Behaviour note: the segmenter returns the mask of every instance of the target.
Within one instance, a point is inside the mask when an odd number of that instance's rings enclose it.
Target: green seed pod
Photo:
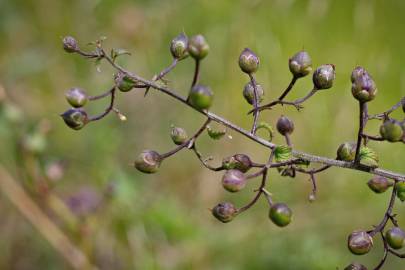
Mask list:
[[[203,35],[196,35],[192,37],[191,37],[188,43],[188,51],[191,56],[196,60],[200,60],[206,57],[208,53],[210,48]]]
[[[171,55],[172,53],[173,58],[178,59],[183,59],[188,56],[188,37],[183,33],[181,33],[171,41],[170,49]]]
[[[405,182],[400,181],[395,184],[395,186],[397,190],[397,196],[402,202],[405,201]]]
[[[344,270],[367,270],[367,268],[363,265],[359,263],[351,263],[351,264],[344,268]]]
[[[387,178],[380,176],[374,176],[373,178],[369,180],[367,184],[371,190],[375,192],[376,193],[382,193],[386,191],[392,185],[388,180]]]
[[[70,36],[67,36],[63,38],[63,47],[65,51],[69,53],[73,53],[79,51],[79,47],[77,42],[76,39]]]
[[[65,96],[70,105],[77,108],[80,107],[82,107],[87,103],[88,99],[87,95],[86,95],[85,91],[79,88],[71,88],[70,91],[69,89],[65,95]]]
[[[188,136],[186,132],[183,128],[173,126],[170,134],[171,138],[176,145],[180,145],[186,142],[188,138]]]
[[[162,156],[161,158],[160,154],[155,151],[151,150],[145,150],[141,152],[141,153],[134,162],[135,168],[144,173],[152,174],[157,172],[159,168],[162,161]]]
[[[331,64],[324,64],[326,65],[322,65],[316,69],[313,75],[313,83],[317,90],[325,89],[329,89],[333,86],[333,82],[335,79],[335,66]]]
[[[288,225],[291,222],[292,218],[292,212],[291,210],[286,204],[282,203],[276,203],[271,206],[269,213],[269,217],[274,224],[280,227],[284,227]]]
[[[66,124],[66,125],[75,130],[79,130],[82,128],[89,122],[87,113],[82,109],[74,108],[72,108],[60,115],[63,119]]]
[[[243,90],[243,95],[247,102],[252,105],[254,102],[254,88],[252,83],[250,82],[248,82],[245,86]],[[256,83],[256,87],[258,99],[258,105],[263,100],[264,96],[264,91],[261,85],[257,84]]]
[[[239,59],[239,65],[242,71],[248,74],[254,73],[257,71],[260,62],[258,57],[253,51],[248,48],[245,48],[241,53]]]
[[[191,89],[189,97],[189,101],[192,106],[200,110],[207,109],[212,105],[213,99],[213,93],[211,89],[207,86],[200,85],[196,85],[191,88]]]
[[[231,169],[232,170],[227,170],[222,179],[222,184],[225,189],[230,192],[237,192],[241,190],[245,187],[247,181],[245,175],[240,171],[235,169]]]
[[[361,255],[365,254],[369,252],[373,246],[373,240],[372,238],[367,232],[363,231],[353,231],[348,238],[348,247],[351,252],[356,255]]]
[[[131,90],[137,85],[136,82],[129,77],[125,74],[121,72],[118,72],[115,76],[115,83],[118,89],[123,92],[127,92]]]
[[[282,115],[278,120],[276,126],[278,132],[284,136],[292,133],[294,129],[294,125],[292,121],[287,117]]]
[[[297,78],[305,77],[307,75],[312,71],[312,61],[309,55],[306,51],[299,51],[293,56],[289,59],[289,68],[294,77]]]
[[[396,249],[401,249],[405,244],[405,233],[401,228],[397,227],[394,227],[385,232],[385,236],[388,243],[391,248]]]
[[[402,126],[400,122],[394,119],[386,119],[380,127],[380,135],[386,140],[390,142],[397,142],[401,140],[404,134],[404,131]]]
[[[358,66],[353,71],[351,76],[352,88],[351,90],[354,97],[361,102],[368,102],[374,99],[377,93],[377,89],[376,85],[374,81],[367,71],[363,68]]]
[[[347,142],[340,145],[337,151],[337,158],[338,160],[347,161],[353,161],[355,157],[356,145],[355,143]]]
[[[223,159],[222,163],[222,167],[226,169],[227,170],[235,169],[240,171],[244,173],[248,171],[252,166],[252,162],[248,156],[244,154],[236,154],[234,155]]]
[[[220,203],[213,208],[212,211],[213,216],[223,223],[227,223],[231,221],[237,214],[237,209],[232,203],[226,202],[222,202],[224,203]]]

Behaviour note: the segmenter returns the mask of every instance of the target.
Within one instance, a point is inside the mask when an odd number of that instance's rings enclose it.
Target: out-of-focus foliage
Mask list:
[[[76,37],[82,47],[101,36],[107,36],[106,45],[131,51],[132,56],[121,56],[118,61],[143,76],[150,78],[170,63],[169,41],[183,30],[189,35],[203,33],[210,45],[210,53],[202,63],[202,83],[209,85],[216,94],[212,110],[247,128],[252,118],[245,113],[251,108],[243,98],[242,91],[249,78],[240,72],[237,62],[240,51],[246,47],[252,48],[262,60],[256,79],[264,88],[266,101],[278,96],[289,82],[288,58],[303,47],[310,53],[315,67],[327,63],[336,64],[336,81],[333,88],[318,94],[305,104],[305,108],[299,113],[292,108],[278,108],[262,113],[262,120],[274,126],[282,112],[295,121],[295,131],[292,137],[295,148],[334,158],[338,144],[356,139],[358,107],[350,92],[350,73],[355,65],[360,64],[370,70],[380,91],[368,110],[372,113],[387,109],[405,95],[404,38],[405,1],[282,0],[264,1],[128,1],[100,0],[96,1],[0,0],[0,84],[7,94],[7,102],[2,102],[0,117],[0,161],[20,182],[44,210],[87,255],[93,263],[105,269],[337,269],[356,259],[369,266],[378,263],[382,250],[378,243],[369,257],[354,258],[346,248],[346,236],[355,229],[367,229],[380,221],[388,201],[388,194],[376,195],[366,185],[370,175],[334,168],[320,175],[318,200],[310,205],[306,198],[312,187],[304,175],[293,179],[280,177],[275,171],[270,174],[269,188],[275,200],[288,203],[294,213],[294,220],[287,228],[279,229],[267,218],[268,208],[264,200],[252,209],[228,224],[217,222],[207,209],[224,200],[229,200],[240,206],[250,199],[258,180],[253,180],[241,194],[233,195],[223,190],[220,183],[221,175],[205,170],[190,152],[185,151],[163,163],[158,174],[142,175],[132,167],[132,162],[140,150],[150,148],[163,152],[173,147],[170,137],[171,124],[184,127],[190,135],[204,120],[199,114],[152,90],[145,99],[141,90],[118,94],[118,107],[129,119],[123,123],[113,114],[102,121],[90,124],[80,131],[74,131],[66,127],[58,114],[68,108],[63,92],[74,86],[80,86],[93,95],[107,89],[113,81],[111,68],[102,63],[99,73],[94,64],[62,50],[61,40],[66,34]],[[67,264],[4,196],[0,194],[0,269],[69,269]],[[212,155],[218,164],[224,156],[245,151],[254,161],[265,162],[268,154],[266,150],[231,132],[233,136],[215,142],[204,135],[198,149],[205,155]],[[403,164],[405,149],[402,145],[385,143],[370,143],[378,153],[381,167],[404,172]],[[185,94],[191,82],[193,65],[192,60],[184,60],[168,78],[171,85]],[[299,80],[289,99],[301,97],[311,88],[311,78]],[[405,263],[391,257],[385,269],[398,269]],[[92,104],[92,112],[98,112],[107,104]],[[378,125],[371,125],[368,131],[378,135]],[[281,144],[282,137],[275,133],[273,141]],[[397,212],[403,211],[404,205],[398,203]],[[401,225],[405,223],[404,215],[399,215]],[[266,131],[258,132],[267,139]],[[53,194],[55,200],[49,200],[49,193]]]

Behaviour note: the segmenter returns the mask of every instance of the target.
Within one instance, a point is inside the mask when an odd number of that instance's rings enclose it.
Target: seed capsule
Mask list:
[[[151,150],[144,150],[138,157],[135,161],[134,166],[135,164],[135,168],[142,172],[150,174],[153,173],[157,172],[160,166],[162,159],[160,155],[160,154],[155,151]]]
[[[373,241],[372,238],[367,232],[363,231],[354,231],[348,238],[348,247],[351,252],[356,255],[362,255],[368,253],[371,249],[373,245]]]
[[[287,117],[285,116],[281,116],[278,120],[276,126],[278,132],[284,136],[292,133],[294,129],[294,125],[292,121]]]
[[[385,236],[388,243],[391,248],[396,249],[401,249],[405,244],[405,233],[401,228],[397,227],[393,227],[386,232]]]
[[[356,145],[355,143],[347,142],[340,145],[337,151],[337,158],[338,160],[349,161],[353,161],[355,157]]]
[[[63,47],[66,52],[71,53],[77,52],[79,49],[78,43],[77,43],[76,39],[70,36],[67,36],[63,38]]]
[[[205,39],[203,35],[196,35],[192,37],[191,37],[188,44],[188,51],[191,56],[196,60],[200,60],[206,57],[209,51],[209,46]]]
[[[123,92],[127,92],[131,90],[136,86],[136,82],[125,74],[121,72],[118,72],[115,76],[115,82],[118,89]]]
[[[191,89],[189,97],[189,101],[192,106],[200,110],[207,109],[212,105],[213,99],[213,93],[211,89],[207,86],[200,85],[196,85],[191,88]]]
[[[284,227],[288,225],[291,222],[292,218],[292,212],[291,210],[286,204],[282,203],[276,203],[271,206],[269,213],[269,217],[275,225],[279,226],[280,227]]]
[[[74,108],[72,108],[60,115],[63,119],[66,124],[66,125],[75,130],[79,130],[85,126],[88,122],[88,116],[86,112],[82,109]]]
[[[231,170],[226,171],[222,179],[222,184],[225,189],[230,192],[237,192],[241,190],[245,187],[246,183],[246,178],[244,174],[240,171],[235,169],[231,169]]]
[[[252,166],[252,162],[248,156],[244,154],[236,154],[234,155],[223,159],[222,164],[223,168],[227,170],[235,169],[240,171],[244,173],[248,171]]]
[[[79,108],[77,107],[82,107],[87,103],[88,99],[87,95],[86,94],[83,89],[77,88],[73,88],[69,90],[68,91],[65,95],[66,98],[69,103],[70,104],[74,107]]]
[[[380,135],[386,140],[390,142],[396,142],[401,140],[404,134],[404,131],[402,126],[400,122],[394,119],[386,119],[380,127]]]
[[[368,102],[374,99],[377,93],[377,89],[376,85],[374,81],[367,71],[363,68],[359,66],[353,70],[351,77],[352,87],[352,93],[355,98],[361,102]]]
[[[373,178],[369,180],[367,184],[371,190],[375,192],[376,193],[382,193],[386,191],[392,184],[389,182],[387,178],[380,176],[374,176]]]
[[[173,57],[173,58],[178,59],[182,59],[188,56],[188,37],[183,33],[181,33],[171,41],[170,50]]]
[[[314,85],[318,90],[331,88],[333,86],[333,82],[335,78],[335,66],[331,64],[327,64],[321,66],[316,69],[313,75],[313,81]]]
[[[254,102],[254,88],[251,82],[248,82],[245,86],[243,90],[243,95],[247,102],[252,105]],[[264,91],[261,85],[257,84],[256,85],[257,94],[258,100],[258,104],[263,100],[264,96]]]
[[[237,214],[237,210],[235,206],[231,203],[227,202],[222,202],[224,203],[220,203],[213,208],[212,211],[213,216],[223,223],[227,223],[231,221]]]
[[[291,72],[295,78],[299,78],[304,77],[309,74],[312,70],[312,61],[309,55],[306,51],[302,51],[298,52],[293,56],[289,59],[289,68]]]
[[[255,73],[257,70],[259,66],[260,61],[256,54],[251,50],[249,48],[245,48],[240,55],[239,60],[239,65],[242,71],[248,74]]]
[[[177,127],[172,127],[171,133],[170,134],[171,138],[176,145],[180,145],[186,142],[188,138],[188,136],[186,132],[183,128]]]
[[[346,270],[367,270],[367,268],[363,265],[359,263],[352,263],[345,268],[343,269]]]

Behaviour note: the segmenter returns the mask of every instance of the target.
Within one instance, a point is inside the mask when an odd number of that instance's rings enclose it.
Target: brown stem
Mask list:
[[[252,127],[251,132],[252,134],[256,134],[258,118],[260,113],[257,109],[258,107],[258,101],[259,99],[257,91],[257,84],[253,74],[250,73],[249,75],[251,83],[253,87],[254,91],[253,99],[254,113],[254,118]]]
[[[364,102],[359,102],[359,109],[360,107],[359,114],[359,125],[357,142],[356,147],[355,157],[354,162],[355,164],[359,164],[360,160],[360,151],[361,143],[363,135],[363,131],[365,123],[365,115],[364,113],[366,109],[367,104]]]

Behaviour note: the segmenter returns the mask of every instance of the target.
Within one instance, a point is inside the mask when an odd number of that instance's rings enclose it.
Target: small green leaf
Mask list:
[[[262,129],[264,129],[268,131],[269,135],[269,141],[272,141],[273,135],[273,129],[271,125],[265,122],[260,122],[257,127],[257,130]]]
[[[208,134],[212,139],[217,140],[221,139],[226,133],[226,130],[222,131],[218,131],[214,130],[209,126],[207,126],[207,130]]]
[[[379,162],[378,156],[376,152],[370,148],[366,147],[362,147],[361,146],[359,155],[360,159],[360,163],[367,166],[374,167],[378,167],[378,160]]]
[[[124,49],[119,49],[121,48],[115,49],[116,48],[112,49],[110,53],[111,57],[113,60],[114,62],[115,60],[118,56],[125,55],[131,55],[131,53]]]
[[[277,145],[274,151],[275,159],[276,162],[284,162],[290,160],[292,156],[292,151],[291,147],[284,145],[279,145],[278,147]]]

